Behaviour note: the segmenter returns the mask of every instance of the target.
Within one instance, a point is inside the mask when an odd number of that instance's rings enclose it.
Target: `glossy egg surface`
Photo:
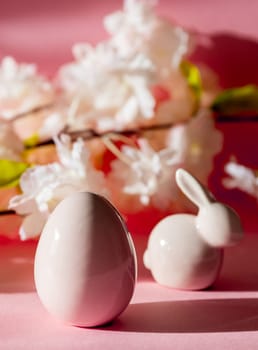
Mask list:
[[[85,192],[78,192],[65,199],[58,205],[50,216],[44,228],[37,247],[34,272],[36,288],[39,296],[46,309],[57,318],[72,325],[90,327],[101,325],[107,323],[115,318],[126,308],[133,294],[136,277],[136,259],[134,247],[129,233],[119,213],[106,199],[96,194]]]

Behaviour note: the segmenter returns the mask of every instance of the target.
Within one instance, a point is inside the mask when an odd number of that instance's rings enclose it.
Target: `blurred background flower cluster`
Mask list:
[[[23,218],[19,231],[20,237],[26,239],[38,236],[49,215],[60,201],[74,191],[92,191],[107,197],[124,215],[138,213],[148,208],[154,208],[161,212],[174,212],[193,209],[175,185],[174,173],[180,166],[189,171],[203,183],[207,184],[208,177],[212,170],[214,157],[222,150],[223,142],[222,133],[215,128],[213,111],[231,112],[227,101],[235,101],[247,96],[251,105],[256,109],[257,90],[253,85],[234,91],[222,92],[216,75],[208,66],[194,64],[189,57],[195,51],[195,37],[180,26],[157,15],[153,1],[125,0],[123,8],[105,17],[103,23],[109,38],[94,45],[84,42],[77,43],[72,47],[73,61],[60,66],[55,75],[50,78],[41,74],[34,64],[17,62],[13,57],[5,56],[0,63],[0,192],[2,211],[13,210]],[[229,177],[223,182],[228,188],[238,187],[250,194],[258,195],[256,175],[251,170],[233,161],[225,166]]]

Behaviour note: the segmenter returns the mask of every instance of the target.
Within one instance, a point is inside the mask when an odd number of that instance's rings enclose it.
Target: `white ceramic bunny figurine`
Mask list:
[[[207,189],[196,179],[186,171],[182,169],[178,169],[176,173],[176,183],[183,192],[199,209],[198,215],[184,214],[178,214],[169,216],[163,219],[155,226],[150,235],[148,243],[148,247],[144,254],[143,260],[146,268],[150,269],[154,278],[158,283],[173,288],[195,290],[203,289],[213,284],[222,266],[223,252],[223,247],[234,244],[242,238],[243,232],[240,220],[237,214],[229,207],[221,203],[217,202]]]

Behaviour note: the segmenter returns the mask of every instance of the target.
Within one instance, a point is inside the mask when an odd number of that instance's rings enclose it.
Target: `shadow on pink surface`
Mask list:
[[[113,323],[101,328],[115,331],[130,332],[142,332],[147,333],[151,332],[160,333],[196,333],[231,332],[258,331],[258,299],[215,299],[210,300],[197,300],[158,302],[142,303],[130,305],[126,311]]]
[[[206,40],[204,43],[200,42],[197,46],[192,58],[195,62],[202,62],[212,69],[218,74],[219,80],[223,87],[227,88],[249,84],[258,84],[258,72],[257,68],[258,56],[258,42],[245,36],[236,35],[236,34],[228,32],[222,32],[207,36],[208,45],[206,45]]]

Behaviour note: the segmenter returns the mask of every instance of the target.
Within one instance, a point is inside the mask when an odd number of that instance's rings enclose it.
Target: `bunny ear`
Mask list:
[[[176,182],[179,187],[186,196],[198,207],[204,206],[215,200],[213,199],[211,195],[198,180],[185,170],[181,168],[176,171]]]

